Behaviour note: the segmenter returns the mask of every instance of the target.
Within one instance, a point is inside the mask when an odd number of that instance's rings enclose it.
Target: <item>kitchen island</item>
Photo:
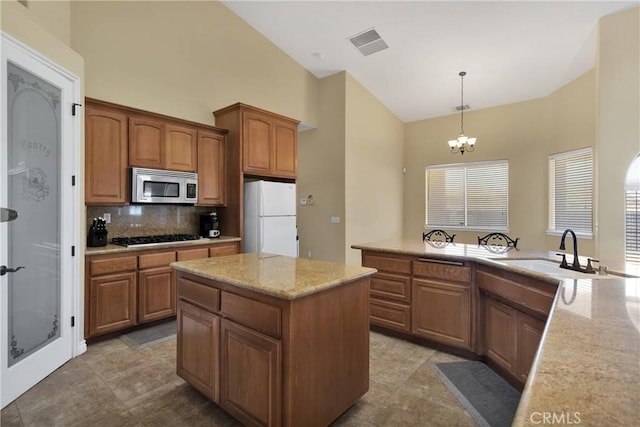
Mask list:
[[[172,263],[171,267],[177,270],[178,320],[177,351],[177,373],[207,397],[245,425],[294,426],[326,426],[336,419],[368,391],[369,383],[369,280],[375,269],[267,254],[247,253],[222,257]]]
[[[452,244],[436,245],[418,240],[398,240],[358,244],[351,247],[362,250],[363,265],[375,266],[380,271],[371,278],[371,323],[408,336],[421,337],[480,357],[504,377],[523,390],[513,426],[529,426],[545,424],[578,425],[640,425],[640,413],[640,279],[618,275],[588,275],[567,270],[549,268],[543,272],[536,271],[536,266],[556,265],[560,262],[555,252],[507,250],[470,244]]]

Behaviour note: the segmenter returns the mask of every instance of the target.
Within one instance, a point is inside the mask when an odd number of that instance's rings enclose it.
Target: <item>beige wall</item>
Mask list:
[[[48,58],[83,80],[84,70],[84,59],[69,47],[69,2],[38,2],[30,1],[26,7],[14,0],[1,0],[0,7],[2,11],[1,20],[2,30]]]
[[[404,124],[357,81],[346,73],[346,107],[345,122],[346,126],[345,149],[345,215],[344,219],[346,236],[345,247],[347,264],[361,265],[361,252],[350,248],[351,244],[400,238],[402,234],[403,182],[403,148]]]
[[[476,151],[463,155],[450,153],[446,141],[456,136],[460,127],[460,114],[409,123],[405,126],[405,164],[408,170],[405,178],[404,197],[404,237],[416,239],[421,237],[424,225],[425,187],[425,167],[431,165],[505,159],[509,161],[509,235],[520,238],[519,248],[556,250],[560,238],[546,236],[547,220],[547,163],[549,154],[595,145],[595,72],[590,71],[546,98],[507,105],[465,113],[465,133],[478,138]],[[477,236],[486,233],[451,231],[457,234],[456,241],[467,243],[477,243]],[[580,243],[581,253],[594,254],[593,240],[582,239]]]
[[[328,261],[345,262],[345,221],[333,225],[329,220],[333,216],[345,217],[345,107],[346,73],[342,72],[319,80],[319,128],[299,133],[298,154],[298,171],[297,188],[298,198],[313,196],[314,204],[310,206],[298,206],[298,233],[300,237],[300,256],[314,258]]]
[[[86,95],[92,97],[207,124],[214,124],[212,111],[239,101],[297,119],[309,125],[317,125],[318,83],[316,78],[219,2],[211,1],[170,1],[146,2],[85,1],[71,3],[72,47],[84,57],[86,69]]]
[[[624,258],[624,182],[629,165],[640,151],[640,24],[640,8],[630,10],[600,19],[597,68],[598,126],[598,139],[599,153],[597,165],[598,175],[599,234],[597,255],[601,262],[614,268],[620,267]]]

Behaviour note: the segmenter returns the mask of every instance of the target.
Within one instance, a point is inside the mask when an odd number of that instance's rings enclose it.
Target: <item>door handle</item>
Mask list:
[[[18,212],[14,210],[6,208],[0,208],[0,222],[9,222],[15,220],[18,216]]]
[[[1,266],[0,267],[0,276],[2,276],[8,273],[13,273],[25,268],[26,267],[22,266],[14,268],[8,268],[7,266],[3,265]]]

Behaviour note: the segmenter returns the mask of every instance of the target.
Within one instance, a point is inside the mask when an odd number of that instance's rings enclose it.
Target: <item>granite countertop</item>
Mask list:
[[[170,264],[174,269],[209,279],[236,286],[283,299],[292,300],[353,281],[374,274],[376,270],[370,268],[333,263],[303,258],[295,258],[271,254],[245,253],[243,254],[196,260],[177,262]]]
[[[640,279],[595,275],[590,279],[569,279],[528,270],[524,268],[500,264],[500,260],[519,259],[546,259],[558,261],[555,252],[537,251],[510,251],[500,254],[472,244],[450,244],[439,249],[419,240],[400,240],[352,245],[354,249],[359,249],[445,259],[468,260],[558,282],[558,291],[535,359],[523,391],[513,426],[529,426],[547,424],[570,424],[604,426],[640,425],[640,312]]]
[[[184,249],[185,247],[225,243],[241,241],[242,238],[230,236],[222,236],[218,238],[202,238],[198,240],[193,240],[177,242],[172,242],[151,246],[135,246],[127,247],[111,244],[99,247],[86,247],[85,252],[85,256],[96,255],[100,255],[130,252],[145,250],[151,250],[173,248],[179,248]]]

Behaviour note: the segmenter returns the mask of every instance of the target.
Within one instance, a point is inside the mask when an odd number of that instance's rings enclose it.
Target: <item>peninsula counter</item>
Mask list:
[[[604,426],[640,425],[640,279],[615,275],[572,278],[574,271],[562,270],[549,274],[509,264],[508,260],[560,260],[554,252],[505,250],[471,244],[448,244],[438,247],[419,240],[396,240],[352,245],[363,252],[363,265],[379,265],[379,272],[372,279],[372,315],[378,298],[383,322],[399,330],[406,325],[406,333],[424,336],[460,348],[465,348],[489,361],[500,373],[522,381],[522,396],[512,426],[530,426],[549,424]],[[443,316],[431,317],[415,304],[441,310]],[[453,304],[461,310],[457,313],[442,311],[443,302]],[[444,322],[447,318],[464,319],[468,328],[450,328],[464,322]],[[407,309],[407,316],[391,316]],[[550,285],[558,287],[550,294]]]

